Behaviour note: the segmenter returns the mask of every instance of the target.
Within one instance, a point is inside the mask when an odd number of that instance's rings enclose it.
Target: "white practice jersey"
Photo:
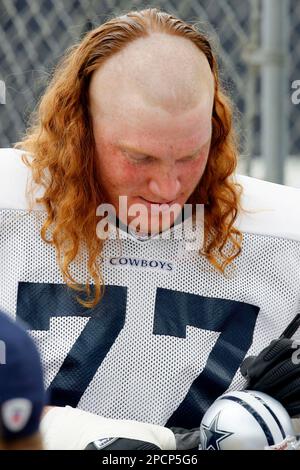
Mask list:
[[[240,214],[236,225],[244,234],[241,255],[234,261],[226,276],[219,272],[195,250],[184,250],[183,241],[174,237],[168,240],[154,238],[142,241],[132,236],[119,240],[110,239],[106,242],[103,255],[103,273],[106,287],[104,297],[95,309],[85,309],[76,300],[76,294],[64,285],[56,260],[55,248],[41,241],[40,230],[46,217],[41,207],[29,213],[25,193],[29,173],[22,161],[20,150],[0,150],[0,309],[25,322],[41,353],[46,385],[51,393],[51,404],[61,406],[67,404],[106,417],[141,421],[170,426],[197,427],[203,414],[214,400],[228,389],[241,389],[245,384],[239,368],[245,356],[259,353],[272,339],[277,338],[300,310],[300,191],[247,177],[237,177],[244,189],[242,203],[245,210]],[[86,268],[83,262],[73,267],[76,279],[84,283],[86,279]]]

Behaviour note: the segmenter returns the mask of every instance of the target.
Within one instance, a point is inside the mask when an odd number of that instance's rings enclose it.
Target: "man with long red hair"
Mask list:
[[[0,307],[26,322],[41,351],[46,384],[53,398],[42,422],[45,446],[49,448],[81,448],[97,438],[121,436],[108,420],[126,422],[131,432],[122,432],[121,437],[139,438],[162,448],[172,448],[174,441],[167,428],[197,429],[203,414],[212,402],[228,389],[242,389],[245,381],[239,369],[245,357],[258,352],[283,330],[299,310],[300,252],[299,191],[235,175],[237,153],[230,102],[220,87],[216,60],[208,38],[194,26],[156,9],[147,9],[114,18],[86,34],[82,41],[69,50],[57,69],[39,105],[31,126],[17,149],[0,151],[1,266]],[[202,231],[196,208],[204,207],[204,237],[199,245],[187,245],[185,237]],[[98,225],[110,208],[116,217],[107,218],[106,231]],[[192,213],[185,219],[184,206],[192,207]],[[149,440],[149,428],[156,437]],[[132,431],[138,421],[138,432]]]

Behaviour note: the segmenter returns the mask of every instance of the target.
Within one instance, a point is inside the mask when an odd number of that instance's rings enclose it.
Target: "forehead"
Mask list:
[[[117,117],[113,118],[101,119],[101,125],[96,129],[104,140],[115,146],[130,146],[138,149],[143,153],[159,156],[164,155],[166,151],[171,154],[174,152],[174,156],[178,157],[187,155],[207,142],[211,135],[211,113],[206,103],[200,103],[199,106],[187,112],[178,114],[174,116],[163,111],[147,107],[131,107],[127,112]]]

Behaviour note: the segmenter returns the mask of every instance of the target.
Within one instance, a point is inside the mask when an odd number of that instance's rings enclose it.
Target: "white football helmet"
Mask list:
[[[262,450],[268,447],[274,446],[290,440],[289,438],[294,438],[295,434],[291,419],[283,406],[276,400],[264,393],[260,392],[244,390],[227,392],[221,396],[212,404],[203,417],[200,427],[200,441],[202,450],[240,450],[253,449]]]

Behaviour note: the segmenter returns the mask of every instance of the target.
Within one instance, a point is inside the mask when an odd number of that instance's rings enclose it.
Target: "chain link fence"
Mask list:
[[[171,0],[143,2],[138,0],[4,0],[0,0],[0,79],[6,83],[6,105],[0,105],[0,147],[10,146],[22,136],[30,115],[43,91],[52,73],[54,66],[68,47],[80,39],[86,31],[115,15],[133,9],[152,6],[159,7],[188,21],[196,23],[212,37],[218,54],[221,74],[224,86],[230,94],[236,106],[240,135],[246,135],[247,139],[241,139],[241,153],[260,155],[260,82],[258,73],[254,76],[255,92],[254,100],[247,98],[249,74],[250,70],[246,58],[248,52],[260,47],[261,0]],[[290,98],[292,81],[300,78],[300,0],[290,0],[290,53],[289,57],[290,77],[286,90],[289,110],[289,154],[300,155],[300,130],[299,107],[293,105]],[[254,124],[249,135],[249,110],[251,106]]]

